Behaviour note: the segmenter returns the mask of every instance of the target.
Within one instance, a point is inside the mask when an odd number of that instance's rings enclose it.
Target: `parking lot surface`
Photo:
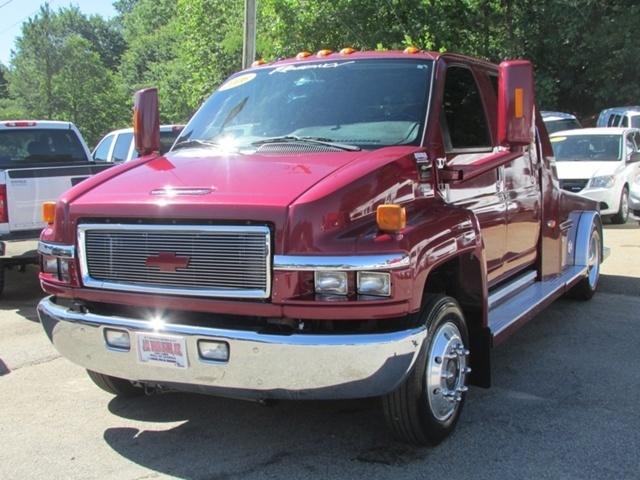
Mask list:
[[[561,478],[565,479],[640,478],[640,269],[640,227],[631,223],[620,227],[606,225],[605,244],[613,250],[603,267],[599,292],[590,303],[560,299],[493,353],[493,386],[490,390],[472,388],[456,433],[438,448],[415,448],[392,441],[386,433],[376,400],[328,402],[279,402],[270,407],[255,403],[187,394],[166,394],[129,400],[117,399],[93,386],[83,370],[57,355],[36,320],[35,305],[41,295],[34,268],[23,274],[8,271],[6,290],[0,302],[0,479],[145,479],[170,477],[202,479],[304,478],[412,478]]]

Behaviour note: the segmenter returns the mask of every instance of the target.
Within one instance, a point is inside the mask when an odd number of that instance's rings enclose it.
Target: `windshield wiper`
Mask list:
[[[177,143],[173,146],[172,150],[176,150],[181,148],[202,147],[212,148],[213,147],[220,147],[220,144],[215,142],[205,140],[195,139],[187,139]]]
[[[361,151],[360,147],[353,145],[345,144],[336,142],[329,138],[321,137],[286,135],[284,136],[267,138],[253,142],[250,144],[256,146],[272,143],[285,142],[300,142],[327,146],[336,148],[347,151]]]

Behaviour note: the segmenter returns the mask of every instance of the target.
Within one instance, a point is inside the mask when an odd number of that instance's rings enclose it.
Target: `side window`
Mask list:
[[[622,118],[622,120],[620,126],[623,127],[628,127],[629,125],[629,119],[627,115],[624,115]]]
[[[498,96],[498,76],[493,74],[488,75],[494,94],[495,92],[496,100]]]
[[[628,155],[636,150],[636,147],[633,139],[634,135],[633,133],[630,133],[626,135],[626,150],[627,150],[626,154]]]
[[[618,126],[620,119],[620,115],[616,114],[615,114],[611,116],[608,123],[608,126]]]
[[[634,135],[634,138],[636,147],[635,151],[640,151],[640,131],[636,131],[633,135]]]
[[[126,160],[128,155],[133,135],[132,133],[121,133],[117,138],[113,152],[112,159],[113,162],[122,162]]]
[[[447,70],[444,91],[442,117],[442,124],[447,150],[454,149],[467,149],[471,148],[482,149],[492,147],[491,143],[488,125],[480,94],[471,70],[461,67],[449,67]]]
[[[93,159],[96,161],[101,161],[105,162],[108,161],[108,157],[109,151],[113,141],[114,137],[113,135],[109,135],[102,140],[98,145],[95,150],[93,154]]]

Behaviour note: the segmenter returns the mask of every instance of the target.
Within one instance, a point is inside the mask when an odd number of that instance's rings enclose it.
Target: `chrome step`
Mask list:
[[[508,298],[513,296],[534,282],[537,276],[537,272],[533,271],[528,271],[518,277],[514,280],[496,290],[496,291],[489,294],[488,302],[488,306],[490,310],[508,299]]]
[[[495,344],[500,343],[504,337],[508,335],[509,327],[521,322],[523,323],[529,319],[541,308],[558,296],[564,293],[566,287],[587,273],[587,266],[570,266],[561,275],[550,280],[535,282],[525,288],[520,292],[489,310],[489,327],[492,333]]]

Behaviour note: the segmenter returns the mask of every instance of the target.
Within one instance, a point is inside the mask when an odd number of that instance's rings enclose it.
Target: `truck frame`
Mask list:
[[[515,60],[496,65],[466,56],[418,51],[361,52],[345,49],[337,53],[325,50],[255,67],[230,77],[194,116],[168,155],[156,155],[158,140],[157,95],[153,89],[137,93],[134,120],[139,158],[90,178],[61,196],[38,245],[44,264],[57,261],[66,278],[51,269],[40,272],[41,285],[49,295],[37,308],[45,332],[63,356],[87,369],[95,384],[116,395],[137,395],[145,391],[181,390],[252,399],[319,399],[381,397],[386,420],[394,435],[414,444],[437,444],[451,433],[462,411],[469,384],[489,387],[491,350],[564,293],[588,300],[595,292],[604,255],[601,222],[596,203],[559,189],[549,137],[534,102],[533,72],[530,62]],[[415,80],[428,92],[417,101],[384,100],[350,90],[341,101],[377,102],[368,114],[363,132],[379,131],[379,139],[404,126],[415,138],[410,143],[358,148],[323,135],[291,134],[250,142],[251,151],[230,151],[224,137],[195,136],[202,122],[210,130],[212,118],[224,117],[219,128],[237,136],[280,115],[271,108],[268,117],[250,122],[237,120],[256,88],[296,75],[290,95],[285,88],[281,108],[314,98],[310,88],[322,84],[327,99],[342,92],[326,87],[337,74],[358,83],[365,72],[381,77],[361,87]],[[316,109],[291,108],[288,119],[329,115],[340,106],[324,111],[321,98]],[[407,98],[416,91],[399,84],[385,92]],[[345,123],[322,131],[335,132],[352,128]],[[237,94],[245,100],[224,111]]]

